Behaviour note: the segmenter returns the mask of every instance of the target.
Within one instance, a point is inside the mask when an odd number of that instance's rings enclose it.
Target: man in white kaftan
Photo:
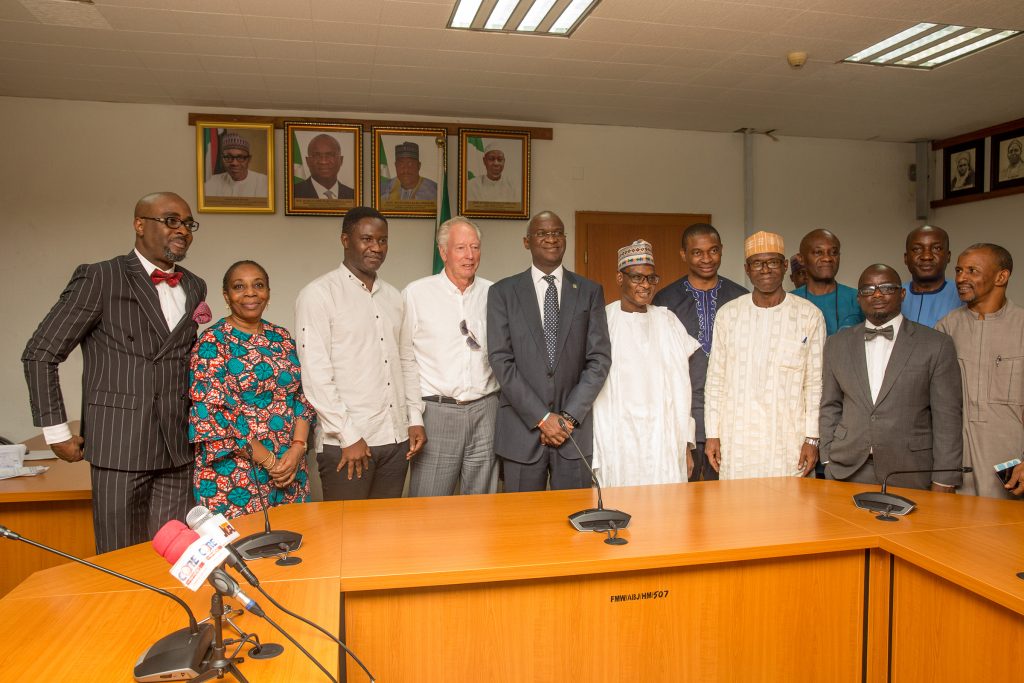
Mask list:
[[[660,278],[655,272],[652,248],[646,241],[640,240],[619,250],[617,281],[623,298],[606,306],[613,362],[608,378],[594,404],[594,467],[604,486],[623,486],[664,483],[685,483],[693,466],[691,452],[695,439],[695,424],[691,414],[691,388],[687,358],[701,347],[699,342],[691,337],[676,316],[667,308],[649,305]]]
[[[803,476],[812,471],[818,457],[818,423],[822,381],[822,352],[826,335],[823,315],[812,303],[784,292],[781,285],[787,268],[783,241],[780,235],[761,231],[747,239],[745,269],[754,286],[754,291],[727,304],[718,311],[705,392],[705,421],[709,462],[719,471],[721,480],[777,476]]]

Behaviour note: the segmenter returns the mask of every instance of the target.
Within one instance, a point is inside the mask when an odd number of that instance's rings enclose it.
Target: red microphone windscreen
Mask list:
[[[198,538],[198,534],[190,529],[179,520],[171,520],[162,527],[154,537],[152,543],[154,550],[172,564],[176,562],[192,542]]]

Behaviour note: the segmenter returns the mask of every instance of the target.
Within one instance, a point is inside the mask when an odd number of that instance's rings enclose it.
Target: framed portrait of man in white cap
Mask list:
[[[525,132],[488,129],[459,129],[459,214],[470,217],[529,219],[530,163],[530,132]]]
[[[1007,188],[1024,187],[1024,129],[1017,129],[992,135],[991,140],[991,167],[990,171],[991,185],[990,190],[998,190]]]
[[[412,217],[435,217],[438,211],[438,187],[442,184],[446,167],[447,130],[443,128],[417,128],[373,127],[373,149],[371,162],[373,183],[372,205],[385,216]]]
[[[197,181],[198,211],[203,212],[248,213],[274,213],[274,123],[233,123],[199,121],[195,123],[197,136]]]
[[[342,216],[351,208],[362,205],[362,125],[356,124],[284,121],[284,156],[287,161],[283,166],[285,214],[292,215]]]

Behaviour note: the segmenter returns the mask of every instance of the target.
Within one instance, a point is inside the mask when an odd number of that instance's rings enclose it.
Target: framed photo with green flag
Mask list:
[[[245,213],[274,213],[274,123],[229,123],[196,121],[197,194],[199,212]]]
[[[435,217],[438,213],[439,184],[445,176],[446,166],[447,131],[443,128],[395,127],[373,127],[372,132],[373,147],[372,158],[376,163],[372,164],[373,194],[373,207],[388,217]]]
[[[351,208],[362,204],[362,126],[358,124],[340,124],[293,121],[284,121],[284,156],[290,162],[284,164],[285,214],[292,215],[342,216]]]
[[[529,219],[530,181],[530,159],[531,139],[529,131],[513,131],[476,128],[471,129],[461,128],[459,132],[459,161],[458,204],[459,214],[469,217],[488,218]]]

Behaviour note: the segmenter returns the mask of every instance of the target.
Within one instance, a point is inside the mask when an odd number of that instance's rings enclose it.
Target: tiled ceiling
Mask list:
[[[921,21],[1024,30],[1024,0],[604,0],[570,39],[444,30],[455,0],[96,0],[92,7],[61,0],[0,0],[0,94],[10,96],[172,104],[190,106],[336,112],[387,112],[391,114],[601,124],[716,131],[747,127],[790,135],[900,141],[943,138],[1024,116],[1024,38],[1018,38],[930,72],[835,63],[872,43]],[[786,53],[808,52],[808,63],[798,71],[787,66]]]

